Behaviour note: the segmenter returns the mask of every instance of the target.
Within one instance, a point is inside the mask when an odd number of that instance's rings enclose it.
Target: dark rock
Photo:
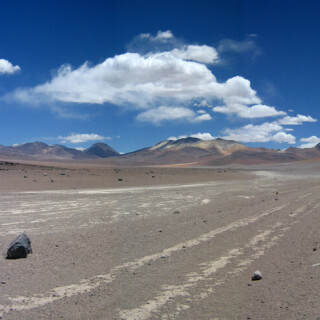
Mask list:
[[[29,238],[25,232],[23,232],[17,237],[12,241],[7,251],[7,259],[11,259],[26,258],[29,253],[32,253],[31,242]]]
[[[262,275],[260,271],[259,272],[258,270],[254,272],[252,277],[251,280],[254,281],[260,280],[262,279]]]

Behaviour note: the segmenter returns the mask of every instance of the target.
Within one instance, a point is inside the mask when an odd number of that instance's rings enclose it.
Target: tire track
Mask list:
[[[266,216],[283,209],[287,207],[287,205],[281,205],[258,215],[252,217],[240,219],[226,226],[215,229],[198,237],[177,244],[160,252],[140,258],[130,262],[124,263],[115,267],[108,273],[95,276],[88,279],[82,279],[77,283],[65,286],[57,287],[44,294],[36,294],[29,296],[8,297],[10,304],[6,305],[0,305],[0,315],[14,310],[19,311],[40,307],[58,300],[71,297],[80,294],[88,293],[103,284],[108,284],[116,280],[117,274],[121,272],[121,270],[126,269],[132,272],[152,261],[160,259],[165,255],[169,256],[179,251],[194,247],[211,240],[218,235],[228,231],[233,231],[241,227],[244,227],[261,219]]]
[[[158,296],[135,309],[127,310],[119,310],[120,319],[131,320],[144,320],[152,318],[155,313],[160,311],[164,306],[172,301],[172,299],[182,296],[183,297],[190,296],[189,290],[199,286],[202,287],[207,282],[215,280],[215,284],[196,298],[203,299],[213,292],[213,288],[224,283],[229,278],[214,279],[215,274],[226,267],[239,257],[244,255],[247,248],[253,248],[255,252],[248,258],[239,261],[238,264],[240,267],[235,269],[228,273],[228,276],[235,276],[248,267],[255,259],[264,254],[265,250],[271,246],[275,245],[282,235],[277,235],[273,237],[269,237],[283,224],[277,223],[276,225],[251,238],[248,243],[243,247],[229,250],[228,254],[206,264],[207,266],[199,272],[193,272],[186,275],[187,281],[180,285],[163,286],[162,291]],[[257,248],[256,247],[257,243],[264,243]],[[186,309],[186,305],[184,305],[184,309]],[[287,231],[287,228],[282,229]],[[180,309],[181,305],[177,307]]]
[[[286,217],[282,217],[282,221],[277,222],[258,234],[252,237],[245,246],[238,248],[233,248],[229,250],[228,254],[210,262],[205,264],[199,265],[200,271],[190,273],[186,275],[186,281],[182,284],[174,286],[162,286],[161,291],[158,295],[144,304],[136,308],[127,310],[119,310],[119,315],[121,319],[128,320],[141,320],[152,319],[154,315],[159,313],[164,306],[168,304],[170,310],[175,303],[174,299],[180,297],[184,298],[188,296],[188,302],[181,304],[178,303],[174,309],[170,314],[166,313],[160,319],[176,319],[179,314],[190,308],[190,303],[199,302],[208,297],[215,292],[216,287],[220,286],[231,278],[240,274],[244,271],[256,260],[265,254],[265,251],[276,245],[278,242],[292,226],[302,221],[294,220],[286,224]],[[304,211],[306,216],[319,206],[316,200],[311,210],[305,211],[306,206],[302,206],[296,210],[296,216]],[[227,272],[220,278],[214,277],[217,273],[230,265],[231,263],[235,263],[235,268]],[[196,289],[201,292],[191,297],[190,289]],[[251,248],[252,254],[246,253]],[[213,281],[215,283],[206,284]]]
[[[195,247],[210,241],[220,234],[227,232],[231,232],[259,221],[265,217],[277,212],[281,212],[288,207],[291,203],[285,203],[255,215],[234,221],[225,226],[217,228],[192,239],[187,240],[165,249],[160,252],[145,256],[135,260],[121,264],[112,268],[109,273],[97,275],[93,277],[83,279],[76,283],[65,286],[56,287],[43,294],[35,294],[27,296],[6,297],[8,303],[0,306],[0,314],[7,313],[13,310],[20,311],[27,310],[43,306],[58,300],[72,297],[77,295],[86,294],[104,284],[109,284],[117,279],[123,269],[127,269],[132,272],[139,268],[144,266],[151,261],[158,260],[165,255],[169,256],[186,249]],[[206,268],[208,274],[206,278],[210,278],[215,273],[231,262],[240,257],[242,253],[237,251],[242,249],[231,249],[228,253]],[[258,235],[263,236],[270,236],[263,231]],[[194,282],[203,281],[200,279]],[[278,214],[273,216],[279,217]]]

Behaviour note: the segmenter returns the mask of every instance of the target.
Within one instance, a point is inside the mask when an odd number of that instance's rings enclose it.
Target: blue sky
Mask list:
[[[128,152],[152,145],[163,140],[189,136],[211,139],[218,137],[240,141],[248,145],[284,149],[291,146],[311,147],[320,141],[319,124],[319,68],[320,1],[217,1],[213,0],[127,1],[57,1],[21,0],[1,3],[0,21],[0,144],[9,145],[38,141],[83,149],[98,141],[103,141],[120,152]]]

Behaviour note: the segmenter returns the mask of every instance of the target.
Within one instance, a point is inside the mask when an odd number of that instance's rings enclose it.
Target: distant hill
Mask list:
[[[163,141],[151,147],[146,148],[105,160],[106,164],[114,165],[133,166],[156,165],[178,165],[207,166],[233,164],[246,164],[275,163],[288,162],[318,158],[320,159],[320,144],[313,148],[304,149],[296,148],[290,148],[286,150],[279,150],[263,148],[252,148],[238,142],[230,140],[225,140],[220,138],[208,141],[195,138],[189,137],[176,140],[169,140]]]
[[[0,158],[20,159],[33,160],[73,160],[105,158],[113,155],[117,155],[118,153],[106,144],[102,143],[98,143],[87,149],[82,151],[76,149],[70,148],[60,145],[48,145],[44,143],[40,142],[35,142],[12,146],[6,146],[0,145]]]

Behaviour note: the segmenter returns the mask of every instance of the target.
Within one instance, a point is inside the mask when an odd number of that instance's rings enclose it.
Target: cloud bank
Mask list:
[[[137,121],[150,123],[159,126],[166,122],[185,122],[193,125],[213,120],[214,115],[225,115],[229,118],[246,120],[253,122],[238,128],[226,129],[221,132],[222,137],[243,142],[271,142],[294,144],[297,139],[289,132],[294,130],[284,126],[295,126],[318,121],[307,115],[288,116],[287,112],[280,110],[275,106],[270,106],[263,102],[251,85],[251,81],[237,74],[225,81],[218,81],[213,72],[215,67],[223,61],[220,56],[227,52],[242,53],[250,52],[256,55],[260,53],[252,37],[244,41],[223,40],[216,48],[207,45],[187,44],[175,37],[171,31],[160,31],[154,35],[147,33],[139,34],[128,46],[128,52],[111,57],[95,65],[86,62],[76,69],[67,64],[61,66],[51,80],[31,88],[21,88],[7,95],[7,99],[34,105],[49,105],[52,110],[62,115],[73,116],[73,113],[63,111],[70,105],[74,108],[78,104],[116,106],[135,112]],[[93,134],[59,137],[72,143],[78,143],[93,140],[102,140],[107,138]],[[3,58],[0,62],[0,72],[13,73],[21,68],[13,66]],[[214,137],[209,133],[198,133],[196,137],[209,140]],[[255,124],[266,118],[279,118],[272,121]]]
[[[172,49],[163,51],[156,50],[143,54],[135,52],[128,52],[109,58],[97,65],[91,65],[87,62],[75,69],[68,65],[62,65],[51,80],[35,87],[16,90],[10,97],[25,103],[48,103],[99,104],[111,104],[129,109],[142,110],[137,119],[143,121],[149,119],[153,123],[161,122],[161,115],[158,110],[164,105],[174,110],[165,114],[172,114],[172,120],[176,120],[176,108],[188,108],[189,112],[185,111],[184,117],[191,117],[192,108],[196,106],[212,105],[218,102],[223,103],[213,108],[213,112],[222,113],[248,119],[281,116],[287,114],[271,106],[264,105],[254,89],[252,89],[250,81],[240,76],[235,76],[224,82],[219,82],[208,66],[219,63],[219,54],[215,48],[205,45],[188,45],[180,43],[175,47],[178,42],[170,30],[163,32],[159,31],[157,35],[143,34],[138,36],[138,40],[147,40],[152,43],[165,44],[170,43]],[[159,114],[159,121],[154,121],[154,114]],[[209,114],[199,120],[209,120]]]

